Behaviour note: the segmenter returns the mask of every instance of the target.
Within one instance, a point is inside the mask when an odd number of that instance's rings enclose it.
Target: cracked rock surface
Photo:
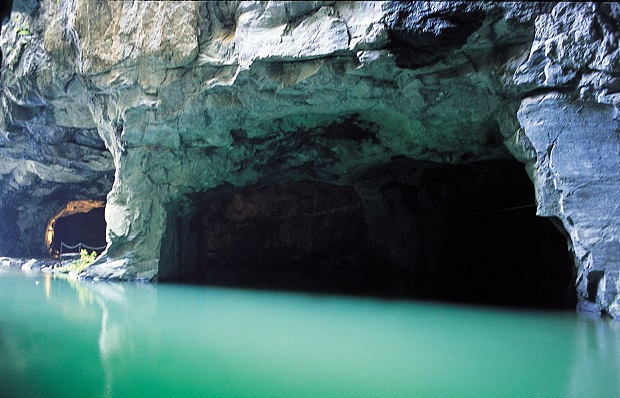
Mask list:
[[[162,239],[171,219],[196,212],[195,198],[219,187],[270,186],[309,181],[352,187],[361,175],[399,158],[454,164],[514,157],[525,163],[535,186],[539,216],[559,218],[568,235],[575,260],[579,306],[620,316],[619,135],[618,131],[620,7],[616,3],[392,2],[125,2],[69,0],[53,1],[15,0],[10,18],[3,22],[0,43],[2,54],[0,133],[0,255],[42,254],[44,226],[59,208],[72,199],[106,200],[108,250],[87,276],[155,279],[162,264]]]

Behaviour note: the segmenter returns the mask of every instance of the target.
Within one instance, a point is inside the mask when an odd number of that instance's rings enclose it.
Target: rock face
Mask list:
[[[317,263],[317,257],[326,257],[332,259],[330,252],[335,251],[342,252],[344,247],[352,246],[352,253],[360,252],[360,248],[354,248],[355,242],[360,241],[365,229],[361,202],[352,188],[334,186],[326,184],[303,182],[285,186],[274,186],[257,189],[249,189],[236,193],[230,198],[220,201],[207,202],[207,208],[203,211],[204,247],[208,250],[204,253],[207,263],[240,264],[252,265],[261,262],[270,262],[275,258],[286,263],[297,261]]]
[[[2,26],[2,87],[0,191],[0,255],[41,252],[45,225],[62,206],[74,199],[102,200],[107,194],[106,214],[108,250],[86,275],[134,279],[183,273],[184,254],[198,219],[208,220],[205,202],[218,208],[213,195],[225,191],[251,200],[263,190],[285,190],[304,181],[355,190],[361,202],[367,234],[373,244],[395,240],[378,232],[391,230],[395,237],[409,236],[406,227],[386,228],[380,215],[387,202],[376,195],[379,184],[365,178],[384,167],[395,169],[401,159],[458,165],[513,156],[525,163],[535,186],[539,215],[560,220],[575,258],[578,297],[581,307],[620,316],[619,170],[618,93],[620,7],[614,3],[366,2],[116,2],[15,0],[11,17]],[[413,255],[393,253],[391,263],[415,268]]]
[[[618,119],[618,81],[614,77],[620,67],[619,28],[620,7],[616,3],[598,4],[559,4],[549,13],[537,18],[535,38],[527,61],[516,70],[515,81],[521,85],[539,90],[535,93],[523,99],[517,115],[521,128],[515,137],[521,155],[525,160],[537,190],[538,215],[559,218],[568,233],[577,268],[577,291],[582,309],[607,311],[615,317],[620,317],[620,155],[620,139]]]
[[[352,269],[359,271],[363,268],[365,250],[364,241],[366,229],[361,201],[353,187],[346,187],[318,182],[299,182],[278,186],[254,187],[250,186],[238,191],[216,189],[202,200],[203,205],[194,224],[197,233],[182,233],[178,235],[195,238],[190,246],[186,238],[183,246],[172,250],[163,245],[161,259],[175,252],[179,259],[166,259],[165,264],[174,265],[171,269],[159,268],[160,279],[177,278],[247,286],[288,288],[327,289],[322,283],[326,281],[333,285],[337,280],[337,273],[343,274]],[[165,241],[179,241],[168,236]]]

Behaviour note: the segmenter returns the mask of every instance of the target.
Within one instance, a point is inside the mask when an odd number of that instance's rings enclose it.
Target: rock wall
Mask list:
[[[536,188],[539,215],[559,218],[569,235],[577,269],[577,293],[582,310],[595,311],[603,310],[618,318],[620,311],[620,128],[618,118],[619,93],[617,75],[620,65],[619,31],[620,7],[617,3],[591,4],[562,4],[556,5],[551,12],[537,18],[535,38],[527,61],[520,66],[515,75],[516,84],[529,88],[528,94],[523,99],[517,115],[521,128],[515,133],[514,140],[518,146],[518,156],[524,159]]]
[[[36,1],[15,1],[9,19],[3,19],[0,40],[0,48],[2,53],[0,111],[0,172],[0,251],[6,256],[38,256],[48,254],[45,239],[47,224],[69,201],[82,199],[104,200],[111,188],[114,176],[114,166],[112,157],[100,137],[88,107],[86,94],[73,73],[68,70],[72,55],[60,54],[56,59],[43,42],[44,28],[49,17]]]
[[[0,228],[0,251],[37,252],[37,230],[68,200],[106,198],[108,251],[87,275],[155,279],[167,247],[178,244],[162,240],[172,220],[186,219],[195,212],[197,198],[220,186],[274,185],[312,180],[342,186],[354,186],[361,175],[401,157],[450,164],[514,156],[526,163],[535,184],[540,215],[558,217],[569,234],[579,275],[578,291],[581,306],[620,315],[618,288],[618,153],[617,96],[619,9],[615,3],[368,2],[115,2],[14,0],[12,17],[3,24],[0,46],[2,53],[0,212],[8,222]]]
[[[335,285],[338,281],[336,275],[364,269],[365,237],[366,228],[362,211],[362,204],[353,187],[344,187],[318,182],[300,182],[277,186],[249,186],[239,190],[217,189],[200,199],[201,206],[193,220],[193,231],[177,231],[178,240],[183,240],[184,244],[176,250],[163,249],[161,259],[175,252],[179,260],[165,259],[166,264],[176,264],[168,274],[160,268],[159,279],[177,279],[259,287],[328,290],[328,284]],[[175,222],[166,225],[179,225]],[[185,244],[191,240],[193,244]]]

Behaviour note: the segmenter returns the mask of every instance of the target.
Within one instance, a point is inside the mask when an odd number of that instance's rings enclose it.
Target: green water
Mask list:
[[[526,312],[439,304],[172,285],[94,283],[52,278],[46,274],[0,269],[0,397],[476,397],[620,397],[620,322],[588,319],[574,313]]]

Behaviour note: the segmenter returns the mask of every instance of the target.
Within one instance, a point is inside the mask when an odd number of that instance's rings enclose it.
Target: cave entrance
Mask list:
[[[193,217],[169,217],[161,254],[160,280],[193,282],[228,286],[337,293],[544,308],[565,308],[574,304],[574,268],[565,237],[552,220],[536,217],[534,190],[522,164],[513,160],[491,160],[462,165],[449,165],[398,159],[359,177],[354,186],[339,186],[318,182],[299,182],[276,186],[215,189],[206,196],[195,200],[197,211]]]
[[[89,251],[96,251],[100,253],[105,249],[106,243],[105,202],[101,201],[87,200],[78,200],[70,202],[57,213],[49,222],[46,231],[45,242],[49,252],[52,257],[57,257],[61,254],[70,253],[79,253],[80,249],[85,249]]]
[[[576,303],[574,262],[568,247],[568,237],[559,220],[536,216],[535,194],[533,185],[521,163],[513,160],[492,160],[465,165],[441,168],[431,171],[428,176],[430,190],[444,189],[444,201],[440,206],[443,215],[441,252],[434,255],[436,263],[434,285],[429,288],[429,297],[449,301],[535,308],[574,308]]]

